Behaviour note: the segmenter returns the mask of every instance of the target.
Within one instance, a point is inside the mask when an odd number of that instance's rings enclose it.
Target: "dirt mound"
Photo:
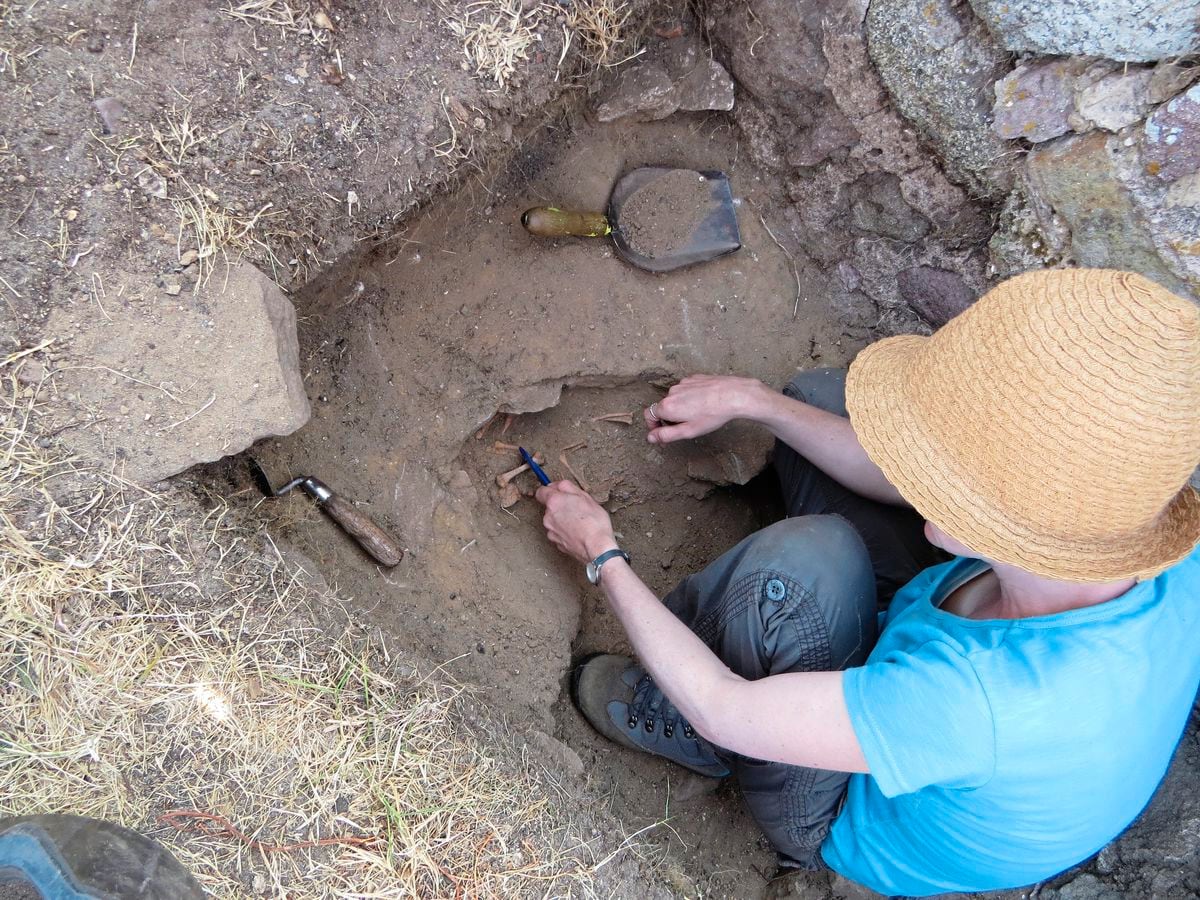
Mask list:
[[[682,249],[699,226],[715,208],[711,187],[701,173],[691,170],[677,169],[654,180],[636,190],[622,206],[619,217],[619,230],[636,253],[652,258],[660,258]]]

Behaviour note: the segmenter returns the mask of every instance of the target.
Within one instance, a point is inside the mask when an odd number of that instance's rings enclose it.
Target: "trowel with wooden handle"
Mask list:
[[[666,176],[682,170],[665,167],[642,167],[631,171],[618,181],[611,194],[606,212],[585,212],[554,207],[533,207],[521,216],[521,223],[529,233],[542,237],[600,237],[611,236],[617,255],[634,266],[653,272],[665,272],[685,266],[714,259],[737,250],[741,247],[740,233],[729,178],[719,170],[694,173],[703,179],[709,191],[707,211],[677,248],[650,257],[633,249],[622,226],[621,212],[626,202],[639,190]]]
[[[323,511],[360,545],[368,554],[385,567],[395,566],[403,559],[404,551],[396,540],[364,513],[360,511],[350,502],[336,494],[321,481],[311,476],[297,476],[278,488],[273,487],[271,480],[259,462],[254,457],[247,457],[252,478],[266,497],[279,497],[298,487],[315,500]]]

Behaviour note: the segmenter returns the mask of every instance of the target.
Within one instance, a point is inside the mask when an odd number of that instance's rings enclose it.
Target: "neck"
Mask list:
[[[1132,578],[1102,583],[1082,583],[1056,580],[1036,575],[1007,564],[993,563],[993,569],[998,581],[998,592],[994,599],[996,618],[1021,618],[1053,614],[1093,606],[1112,600],[1128,591],[1137,581]]]

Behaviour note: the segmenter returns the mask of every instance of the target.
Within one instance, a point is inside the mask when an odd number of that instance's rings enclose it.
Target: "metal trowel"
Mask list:
[[[606,213],[573,211],[554,207],[533,207],[521,216],[522,225],[532,234],[543,237],[602,237],[611,235],[617,254],[632,265],[653,272],[664,272],[717,258],[741,248],[740,232],[728,176],[718,171],[699,171],[709,190],[708,211],[679,246],[667,252],[651,256],[639,253],[630,246],[628,233],[623,232],[621,214],[625,203],[638,191],[665,176],[681,170],[664,167],[643,167],[631,171],[619,180],[611,194]]]
[[[397,565],[402,559],[404,552],[398,541],[352,504],[335,493],[321,481],[311,476],[300,476],[293,478],[278,488],[273,487],[271,480],[259,462],[254,457],[247,457],[252,478],[266,497],[279,497],[298,487],[315,500],[325,513],[359,544],[361,548],[382,565],[388,567]]]

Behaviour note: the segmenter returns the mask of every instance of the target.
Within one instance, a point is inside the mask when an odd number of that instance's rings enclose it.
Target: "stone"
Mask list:
[[[860,178],[849,187],[851,228],[856,232],[877,235],[908,243],[916,242],[930,232],[930,222],[911,207],[905,200],[901,192],[901,182],[897,176],[886,173],[871,173]]]
[[[899,111],[928,138],[945,161],[947,174],[979,197],[1001,198],[1011,187],[1008,146],[992,129],[990,120],[994,99],[994,84],[1009,69],[1009,58],[965,4],[955,4],[950,0],[873,0],[866,16],[868,45],[871,58]]]
[[[615,84],[604,96],[594,110],[600,122],[608,122],[632,116],[639,121],[652,121],[667,117],[679,108],[674,83],[663,66],[657,63],[643,63],[623,69]]]
[[[976,295],[959,274],[939,268],[920,266],[902,270],[897,273],[899,296],[933,327],[939,327],[969,307],[976,300]]]
[[[1011,139],[1023,138],[1032,142],[1042,142],[1069,132],[1071,128],[1068,118],[1074,107],[1074,85],[1076,74],[1070,60],[1052,59],[1022,64],[994,84],[993,129],[1000,137]]]
[[[570,747],[542,731],[531,731],[528,735],[529,747],[535,751],[539,760],[556,775],[565,774],[582,779],[586,770],[584,764],[578,754]]]
[[[125,108],[119,100],[113,97],[101,97],[93,101],[93,106],[101,120],[104,134],[110,135],[117,134],[120,129],[121,122],[125,115]]]
[[[1171,183],[1164,196],[1164,204],[1169,207],[1200,207],[1200,173],[1195,173],[1183,177]]]
[[[665,47],[659,44],[646,58],[622,71],[614,85],[604,94],[596,107],[597,118],[603,122],[630,117],[640,121],[650,121],[665,118],[676,111],[733,110],[735,96],[733,79],[722,65],[708,54],[697,40],[674,40]]]
[[[1057,897],[1061,900],[1122,900],[1127,896],[1124,891],[1119,890],[1101,881],[1096,876],[1089,873],[1085,873],[1077,877],[1057,890]]]
[[[308,421],[310,409],[301,376],[295,310],[272,280],[247,262],[215,269],[197,291],[167,300],[155,281],[140,276],[108,277],[110,296],[123,298],[106,304],[103,316],[93,307],[56,309],[47,324],[47,334],[72,335],[52,380],[62,396],[76,395],[55,414],[79,426],[63,430],[62,439],[78,456],[96,465],[113,468],[134,482],[153,483],[196,465],[240,452],[263,437],[290,434]],[[125,405],[128,415],[116,414]]]
[[[1074,99],[1074,112],[1071,118],[1072,128],[1080,133],[1096,127],[1115,132],[1141,121],[1151,107],[1148,97],[1148,89],[1153,73],[1152,69],[1144,67],[1123,67],[1089,78],[1087,72],[1079,79]]]
[[[997,216],[995,230],[988,242],[989,263],[991,274],[998,279],[1005,279],[1022,272],[1059,265],[1068,251],[1070,239],[1070,231],[1061,217],[1035,195],[1026,178],[1020,177],[1013,191],[1006,199]]]
[[[1075,263],[1081,266],[1127,269],[1139,272],[1180,293],[1187,293],[1183,283],[1164,261],[1129,188],[1124,184],[1116,154],[1120,141],[1098,131],[1039,146],[1028,157],[1027,170],[1030,187],[1040,200],[1064,220],[1070,230],[1070,251]]]
[[[1147,98],[1150,103],[1156,105],[1166,101],[1185,90],[1200,77],[1200,67],[1188,61],[1172,59],[1162,61],[1154,67],[1147,91]]]
[[[706,57],[681,79],[676,85],[678,108],[685,111],[720,110],[725,111],[733,109],[735,100],[733,79],[725,68],[718,62],[710,57]]]
[[[1153,112],[1145,122],[1141,139],[1141,153],[1146,172],[1164,181],[1173,181],[1183,176],[1200,171],[1200,85],[1195,85]]]
[[[830,877],[830,885],[834,900],[881,900],[882,896],[866,887],[835,873]]]
[[[1014,52],[1044,55],[1073,55],[1101,57],[1119,61],[1150,62],[1169,57],[1186,55],[1200,49],[1200,34],[1196,28],[1200,17],[1200,0],[1061,0],[1050,5],[1043,0],[970,0],[970,4],[1004,48]]]
[[[745,485],[767,467],[774,444],[773,439],[761,429],[739,422],[734,422],[720,430],[695,441],[688,451],[687,473],[693,480],[713,485]]]

